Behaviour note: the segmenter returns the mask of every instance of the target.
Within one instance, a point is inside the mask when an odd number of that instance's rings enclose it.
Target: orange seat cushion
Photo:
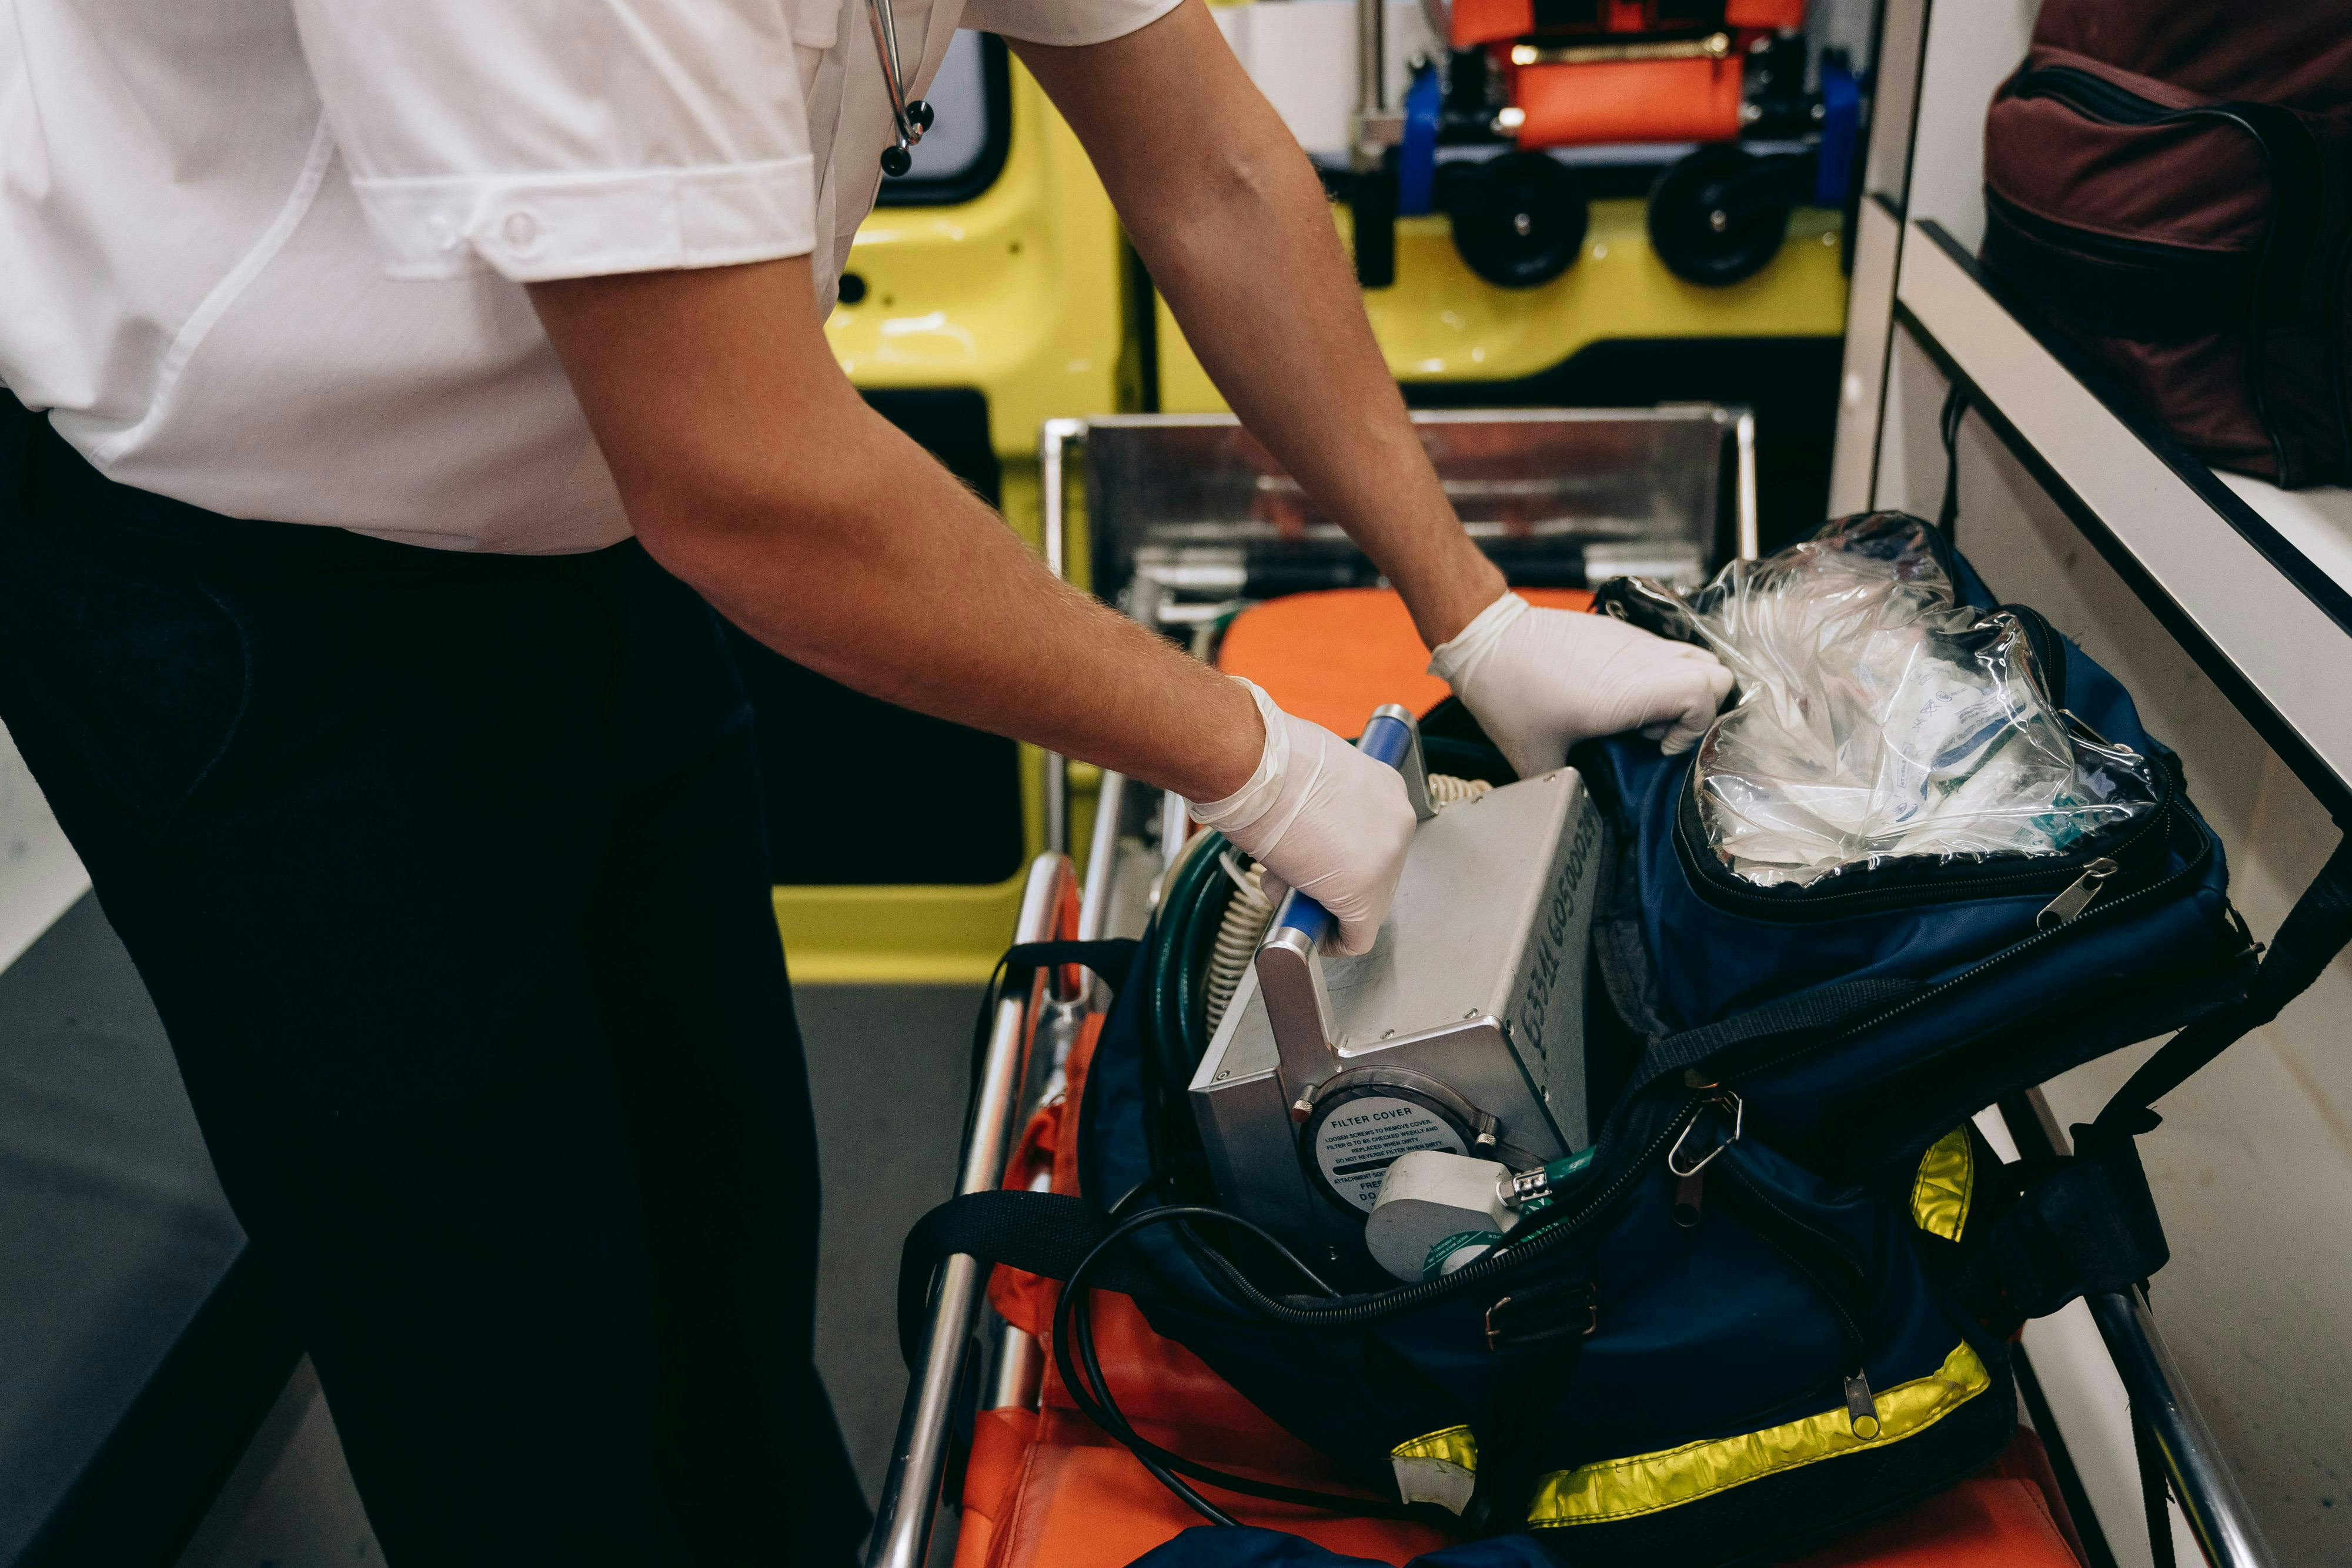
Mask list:
[[[1349,737],[1357,736],[1376,706],[1393,702],[1423,714],[1449,695],[1445,684],[1426,672],[1429,655],[1399,595],[1388,589],[1341,589],[1288,595],[1251,606],[1234,618],[1219,645],[1218,668],[1256,683],[1285,710]],[[1518,591],[1533,604],[1581,611],[1591,606],[1590,591],[1528,589]]]

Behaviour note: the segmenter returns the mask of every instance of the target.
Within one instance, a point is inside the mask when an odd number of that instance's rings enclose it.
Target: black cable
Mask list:
[[[1220,1470],[1161,1447],[1142,1437],[1125,1417],[1109,1387],[1094,1347],[1090,1287],[1071,1314],[1080,1362],[1093,1385],[1091,1389],[1071,1389],[1083,1412],[1134,1452],[1139,1462],[1159,1464],[1223,1490],[1320,1511],[1375,1517],[1405,1519],[1420,1516],[1412,1507],[1379,1499],[1330,1493],[1263,1481]]]
[[[1188,1082],[1207,1041],[1195,1042],[1191,1015],[1197,1011],[1197,1002],[1189,996],[1196,970],[1189,951],[1196,936],[1195,919],[1211,878],[1223,876],[1220,857],[1225,840],[1212,832],[1196,844],[1171,878],[1158,912],[1150,944],[1145,955],[1145,977],[1151,985],[1146,1012],[1151,1027],[1151,1061],[1163,1083],[1180,1089]]]
[[[1244,1495],[1339,1513],[1389,1518],[1418,1517],[1408,1505],[1280,1485],[1225,1472],[1185,1458],[1140,1436],[1119,1410],[1101,1367],[1093,1335],[1091,1289],[1085,1277],[1114,1245],[1150,1225],[1202,1218],[1223,1221],[1255,1237],[1311,1285],[1328,1297],[1339,1294],[1276,1238],[1241,1217],[1203,1205],[1171,1205],[1123,1219],[1086,1255],[1065,1285],[1056,1307],[1054,1337],[1057,1371],[1083,1413],[1133,1452],[1146,1469],[1196,1511],[1216,1524],[1236,1522],[1178,1478],[1187,1476],[1216,1488]],[[1150,1188],[1148,1182],[1122,1198],[1121,1207]]]
[[[1107,1399],[1108,1392],[1093,1345],[1091,1311],[1080,1314],[1067,1307],[1081,1288],[1090,1306],[1091,1288],[1066,1286],[1057,1303],[1055,1342],[1056,1363],[1064,1382],[1082,1413],[1121,1443],[1157,1480],[1212,1524],[1234,1527],[1238,1521],[1211,1502],[1160,1459],[1165,1451],[1141,1438],[1112,1404],[1097,1401],[1094,1389],[1076,1382],[1066,1347],[1075,1322],[1087,1372]]]
[[[973,1135],[986,1054],[995,1016],[1010,967],[1010,952],[999,958],[984,988],[974,1023],[969,1062],[966,1105],[960,1147],[970,1148]]]

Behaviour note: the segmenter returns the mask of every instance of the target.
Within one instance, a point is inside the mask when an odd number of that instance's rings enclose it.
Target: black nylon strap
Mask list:
[[[1001,963],[1011,971],[1032,970],[1065,965],[1076,965],[1091,970],[1115,991],[1123,988],[1141,944],[1136,938],[1108,938],[1089,941],[1061,940],[1017,944],[1007,949]]]
[[[1948,539],[1953,536],[1959,507],[1958,482],[1958,436],[1969,406],[1966,384],[1956,380],[1950,387],[1939,416],[1940,435],[1948,466],[1937,522],[1937,528]]]
[[[2352,837],[2347,837],[2314,879],[2282,924],[2242,1001],[2179,1031],[2135,1071],[2101,1113],[2095,1125],[2103,1133],[2125,1126],[2207,1064],[2248,1031],[2272,1020],[2312,983],[2352,938]]]
[[[2075,1155],[2008,1167],[2023,1190],[1990,1230],[1973,1240],[1960,1282],[1961,1295],[1977,1315],[1989,1321],[2011,1323],[2050,1314],[2082,1295],[2124,1290],[2149,1279],[2168,1259],[2168,1249],[2133,1136],[2158,1124],[2155,1113],[2142,1111],[2139,1121],[2107,1132],[2077,1125]]]
[[[1064,1281],[1111,1229],[1111,1220],[1080,1197],[1027,1191],[998,1190],[960,1196],[932,1209],[910,1230],[902,1249],[898,1292],[898,1319],[902,1354],[911,1368],[920,1346],[935,1271],[947,1257],[960,1253]],[[1160,1288],[1150,1267],[1122,1246],[1090,1270],[1089,1283],[1103,1289],[1133,1294]]]
[[[1597,1288],[1590,1272],[1580,1272],[1530,1288],[1519,1287],[1491,1304],[1486,1316],[1489,1348],[1501,1363],[1489,1381],[1484,1406],[1470,1422],[1478,1452],[1473,1494],[1461,1520],[1481,1536],[1524,1531],[1538,1475],[1545,1467],[1544,1419],[1563,1394],[1597,1325]]]
[[[1766,1055],[1772,1047],[1835,1030],[1874,1009],[1901,1000],[1923,988],[1921,981],[1893,978],[1870,978],[1836,983],[1759,1006],[1725,1020],[1666,1037],[1651,1044],[1635,1068],[1633,1082],[1643,1086],[1719,1056],[1727,1059],[1717,1064],[1727,1075],[1739,1071],[1735,1053]]]

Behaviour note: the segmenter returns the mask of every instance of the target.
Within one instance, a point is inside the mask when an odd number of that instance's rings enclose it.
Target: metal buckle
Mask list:
[[[1579,1338],[1589,1338],[1596,1333],[1598,1325],[1598,1282],[1588,1279],[1583,1285],[1585,1313],[1581,1324],[1570,1322],[1513,1337],[1509,1347],[1506,1345],[1507,1327],[1497,1322],[1497,1315],[1513,1303],[1514,1298],[1507,1294],[1493,1302],[1486,1310],[1484,1318],[1485,1334],[1489,1352],[1500,1353],[1507,1348],[1538,1343],[1573,1334]]]
[[[1694,1164],[1685,1168],[1679,1161],[1685,1141],[1699,1124],[1701,1118],[1695,1114],[1677,1138],[1667,1156],[1667,1168],[1678,1177],[1686,1178],[1696,1175],[1740,1136],[1744,1124],[1744,1103],[1736,1092],[1727,1089],[1719,1089],[1701,1105],[1729,1106],[1733,1124],[1728,1136],[1710,1148]]]

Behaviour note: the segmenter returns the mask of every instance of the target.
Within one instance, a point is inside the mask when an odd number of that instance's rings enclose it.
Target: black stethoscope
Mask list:
[[[877,54],[893,113],[893,143],[879,155],[883,173],[893,178],[905,175],[911,167],[911,148],[935,122],[933,109],[923,99],[907,99],[898,44],[893,0],[868,0]]]

